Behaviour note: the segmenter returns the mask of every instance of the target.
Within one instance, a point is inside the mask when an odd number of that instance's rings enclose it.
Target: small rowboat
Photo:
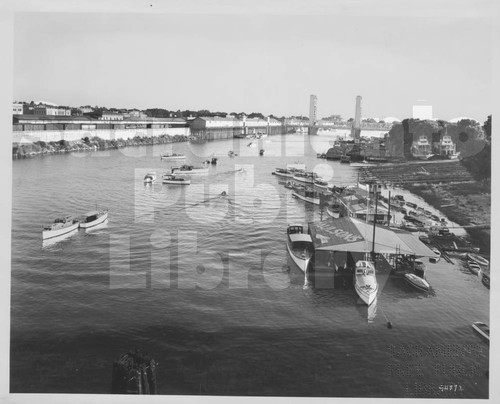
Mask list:
[[[405,275],[405,280],[411,285],[417,289],[423,291],[429,291],[430,287],[429,283],[424,279],[414,274],[410,273],[406,274]]]
[[[467,263],[467,265],[470,271],[471,272],[476,275],[479,275],[481,268],[475,261],[468,260]]]
[[[489,261],[483,257],[477,254],[472,253],[468,253],[467,256],[468,259],[475,262],[480,265],[483,266],[487,266],[489,265]]]
[[[478,333],[485,341],[489,342],[490,339],[489,334],[490,332],[489,327],[487,324],[480,322],[473,322],[472,327],[476,333]]]

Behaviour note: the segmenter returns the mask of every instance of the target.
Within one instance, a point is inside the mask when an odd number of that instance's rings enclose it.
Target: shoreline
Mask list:
[[[163,135],[159,136],[137,136],[127,139],[122,138],[110,140],[103,139],[96,136],[90,138],[86,137],[82,139],[71,141],[62,140],[49,142],[39,141],[31,143],[12,144],[12,156],[13,160],[25,158],[30,158],[42,155],[63,153],[80,152],[87,152],[110,149],[116,149],[134,146],[141,146],[159,144],[180,143],[189,141],[188,137],[184,135]]]

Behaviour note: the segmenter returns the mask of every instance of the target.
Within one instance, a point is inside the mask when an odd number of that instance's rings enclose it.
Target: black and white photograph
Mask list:
[[[3,4],[4,81],[8,81],[2,104],[4,128],[3,266],[4,371],[2,399],[6,402],[122,402],[124,395],[161,396],[165,402],[322,400],[375,399],[452,399],[494,401],[498,394],[490,337],[499,303],[492,291],[490,273],[495,271],[492,196],[492,120],[499,51],[498,32],[499,6],[493,1],[312,0],[198,1],[38,1],[22,0]]]

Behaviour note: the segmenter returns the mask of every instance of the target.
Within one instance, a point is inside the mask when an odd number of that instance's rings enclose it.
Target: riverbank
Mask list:
[[[489,184],[483,184],[474,181],[465,183],[444,183],[424,185],[413,185],[407,184],[405,187],[411,192],[421,197],[429,204],[442,212],[452,221],[457,223],[462,226],[473,226],[491,223],[491,189]],[[475,228],[466,228],[472,243],[480,248],[481,253],[490,254],[491,229]]]
[[[108,140],[97,137],[88,138],[88,137],[79,140],[71,141],[62,140],[55,142],[46,142],[40,141],[29,143],[13,144],[12,154],[13,159],[33,157],[40,155],[75,152],[85,152],[109,149],[116,149],[126,147],[185,142],[189,140],[187,136],[181,135],[161,135],[159,136],[138,136],[128,139],[116,139]]]

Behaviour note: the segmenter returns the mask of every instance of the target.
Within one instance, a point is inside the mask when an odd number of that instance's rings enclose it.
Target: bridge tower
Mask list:
[[[309,135],[313,135],[317,133],[317,129],[316,125],[317,121],[317,96],[315,95],[310,95],[309,121],[308,132]]]
[[[356,102],[355,117],[352,128],[351,129],[351,135],[354,140],[355,143],[359,143],[361,130],[361,103],[362,97],[358,95],[356,98]]]

